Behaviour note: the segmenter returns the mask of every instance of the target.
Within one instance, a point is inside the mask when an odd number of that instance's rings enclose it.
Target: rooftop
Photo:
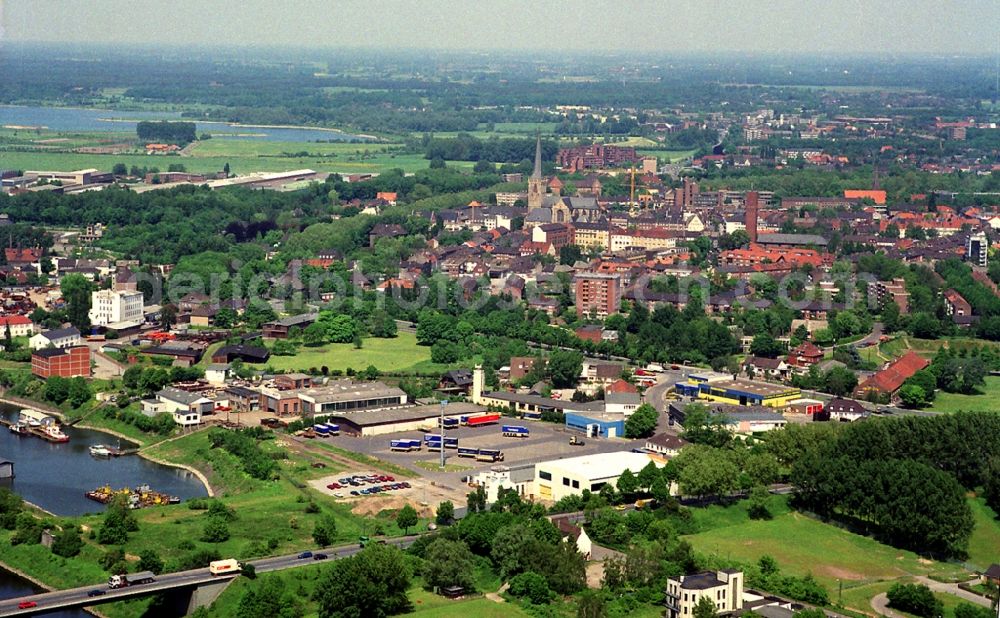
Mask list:
[[[568,471],[571,475],[594,479],[606,479],[619,477],[626,468],[636,474],[653,460],[646,454],[627,451],[593,454],[536,463],[536,470],[550,471],[554,469],[560,469]]]

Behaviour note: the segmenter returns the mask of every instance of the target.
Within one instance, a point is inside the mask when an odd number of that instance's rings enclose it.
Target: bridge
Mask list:
[[[162,574],[152,582],[112,590],[104,583],[16,598],[0,600],[0,617],[36,615],[56,611],[97,605],[161,593],[182,592],[187,594],[187,605],[178,609],[191,614],[197,607],[210,605],[236,576],[212,576],[207,567],[179,572]],[[258,574],[284,570],[317,564],[315,557],[300,557],[299,553],[250,561]],[[333,560],[351,556],[361,551],[358,544],[315,550]],[[408,547],[418,536],[412,535],[388,540],[387,544],[403,548]],[[31,607],[18,607],[33,603]]]

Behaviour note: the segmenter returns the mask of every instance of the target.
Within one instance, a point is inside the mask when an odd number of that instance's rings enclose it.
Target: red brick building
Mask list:
[[[31,358],[32,370],[33,375],[44,379],[51,376],[72,377],[82,376],[88,378],[91,374],[90,350],[86,345],[63,348],[45,348],[34,351]]]
[[[572,171],[577,171],[585,169],[596,169],[608,167],[615,167],[639,161],[634,147],[626,147],[610,145],[594,144],[595,145],[581,146],[572,148],[560,149],[557,156],[557,164],[565,170]]]
[[[758,207],[759,201],[757,192],[752,191],[745,194],[745,226],[749,239],[752,243],[756,243],[758,239],[757,227],[758,215]]]
[[[575,300],[577,315],[581,317],[592,314],[599,318],[603,318],[618,312],[620,307],[621,291],[620,277],[616,274],[594,273],[584,273],[577,275],[575,283]]]

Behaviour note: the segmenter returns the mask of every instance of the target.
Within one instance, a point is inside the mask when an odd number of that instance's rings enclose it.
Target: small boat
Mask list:
[[[39,434],[42,438],[51,442],[64,443],[69,441],[69,437],[64,433],[61,430],[57,424],[53,423],[46,425],[40,430]]]
[[[93,445],[89,447],[89,451],[92,456],[99,457],[112,457],[112,450],[108,446],[101,444],[97,445]]]
[[[15,434],[20,435],[26,435],[30,433],[29,427],[25,424],[19,422],[17,423],[12,423],[9,427],[10,431]]]

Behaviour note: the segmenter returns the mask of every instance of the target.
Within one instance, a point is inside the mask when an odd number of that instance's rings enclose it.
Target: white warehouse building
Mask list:
[[[534,480],[535,488],[534,494],[538,499],[557,501],[567,496],[581,494],[585,489],[596,493],[607,483],[615,484],[619,476],[627,469],[636,474],[652,461],[658,466],[662,466],[663,462],[652,460],[648,454],[626,451],[620,452],[602,453],[536,463]]]

